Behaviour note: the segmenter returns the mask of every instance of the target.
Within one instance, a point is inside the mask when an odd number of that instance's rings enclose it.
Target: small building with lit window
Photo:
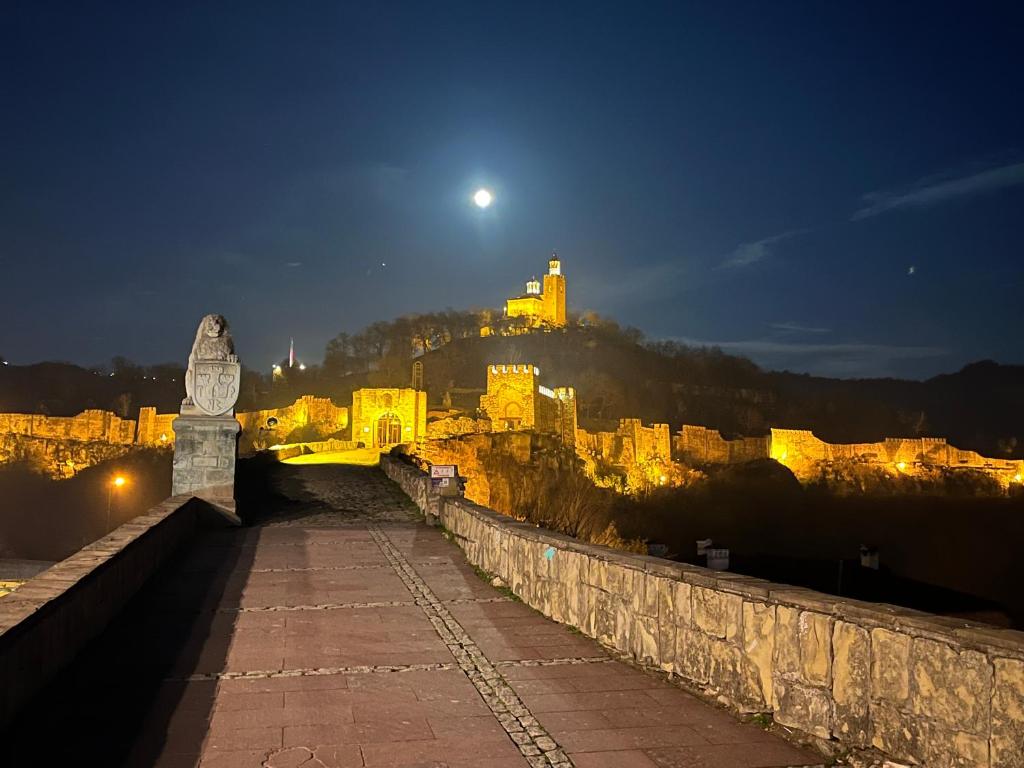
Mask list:
[[[350,417],[352,428],[351,439],[368,447],[388,448],[398,444],[420,442],[426,435],[427,392],[407,388],[364,388],[354,392]]]

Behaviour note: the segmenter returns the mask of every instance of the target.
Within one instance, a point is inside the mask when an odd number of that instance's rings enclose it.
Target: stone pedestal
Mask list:
[[[187,494],[203,499],[229,515],[237,522],[234,483],[240,425],[231,413],[218,416],[184,413],[171,424],[175,434],[175,451],[173,464],[172,495]]]

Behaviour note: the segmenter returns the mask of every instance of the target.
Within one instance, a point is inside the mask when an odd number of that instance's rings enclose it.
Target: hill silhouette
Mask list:
[[[890,379],[838,379],[763,370],[749,360],[710,347],[690,347],[673,342],[645,342],[641,332],[601,319],[545,333],[481,337],[475,334],[474,313],[449,312],[373,324],[359,335],[342,334],[329,344],[323,366],[286,370],[279,381],[246,369],[238,410],[285,406],[304,393],[330,397],[341,406],[349,403],[352,391],[364,386],[409,386],[412,359],[421,359],[431,407],[439,407],[446,393],[456,409],[473,410],[486,383],[487,364],[530,363],[539,366],[543,383],[576,387],[581,425],[589,429],[610,428],[622,416],[669,423],[674,431],[683,423],[713,427],[728,435],[763,435],[772,427],[809,429],[829,442],[868,442],[891,436],[940,436],[959,447],[996,457],[1024,457],[1024,410],[1018,406],[1024,389],[1024,367],[981,361],[925,381]],[[143,368],[117,357],[109,370],[91,370],[65,363],[0,367],[0,410],[72,415],[90,406],[135,416],[140,405],[155,405],[162,412],[176,411],[182,395],[181,367],[166,365]],[[418,320],[427,317],[437,321],[428,329]]]

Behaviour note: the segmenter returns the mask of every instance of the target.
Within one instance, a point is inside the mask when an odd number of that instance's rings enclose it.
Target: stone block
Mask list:
[[[742,599],[739,595],[721,592],[703,587],[692,587],[693,625],[708,634],[721,639],[737,640],[740,636],[742,624]]]
[[[984,733],[988,732],[992,691],[992,669],[984,655],[974,651],[958,651],[945,644],[915,637],[911,651],[912,689],[911,708],[913,713],[934,719],[950,730]]]
[[[661,662],[659,653],[658,630],[658,623],[656,618],[640,615],[634,617],[632,629],[632,655],[639,663],[650,666],[660,666]]]
[[[871,630],[871,698],[882,700],[900,706],[906,705],[910,695],[909,672],[911,637],[879,628]]]
[[[777,679],[774,685],[775,706],[775,721],[786,726],[796,728],[824,739],[831,738],[831,698],[825,690],[800,684],[794,681]]]
[[[614,635],[612,644],[620,653],[630,654],[632,650],[632,642],[633,620],[634,616],[630,602],[613,596],[614,606]]]
[[[833,734],[842,741],[858,747],[867,747],[870,742],[870,717],[869,710],[870,688],[870,637],[866,629],[837,620],[833,632],[832,693],[834,704]]]
[[[673,585],[673,601],[677,627],[689,629],[692,625],[692,586],[684,582],[675,582]]]
[[[799,628],[800,609],[779,605],[776,610],[775,655],[774,666],[775,675],[795,679],[799,677],[801,668],[800,659]]]
[[[759,670],[744,653],[742,649],[726,641],[709,639],[709,685],[741,711],[750,712],[760,712],[770,708],[763,696],[763,687]]]
[[[871,745],[895,759],[902,762],[909,761],[917,763],[922,762],[924,751],[924,742],[922,724],[918,719],[899,710],[888,702],[873,702],[870,708],[871,728]]]
[[[994,686],[991,716],[991,768],[1024,768],[1024,662],[1016,660],[996,658],[993,663],[994,669]]]
[[[762,603],[752,602],[743,602],[742,622],[743,630],[742,647],[744,655],[756,672],[759,685],[759,697],[765,705],[770,706],[773,699],[773,680],[772,676],[775,641],[776,607]]]
[[[636,574],[634,583],[635,587],[635,608],[638,614],[650,617],[657,617],[659,613],[659,591],[670,589],[671,584],[670,580],[646,574]],[[638,588],[642,583],[643,589]]]
[[[833,620],[829,616],[809,611],[802,611],[799,618],[799,636],[801,667],[801,676],[808,684],[826,686],[831,685],[832,665],[832,630]]]
[[[677,628],[674,669],[675,673],[688,680],[701,684],[708,684],[710,669],[710,638],[704,633],[688,629]]]

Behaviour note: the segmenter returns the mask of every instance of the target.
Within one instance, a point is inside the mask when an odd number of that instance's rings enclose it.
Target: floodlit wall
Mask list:
[[[649,427],[644,427],[639,419],[621,419],[616,432],[588,432],[582,428],[578,430],[578,447],[595,457],[601,458],[614,465],[628,467],[655,461],[669,461],[671,457],[671,438],[668,424],[656,423]]]
[[[948,444],[945,438],[888,438],[876,443],[834,444],[820,440],[809,430],[771,429],[770,457],[788,467],[800,479],[814,474],[820,462],[853,461],[876,465],[888,470],[912,475],[927,469],[940,468],[977,470],[996,478],[1004,487],[1024,479],[1024,461],[988,458],[973,451],[962,450]]]
[[[730,440],[725,439],[718,431],[701,426],[683,425],[680,431],[675,437],[674,444],[676,451],[680,458],[694,464],[728,464],[741,463],[770,457],[770,437],[742,437]]]
[[[430,487],[428,476],[414,467],[385,455],[380,464],[428,516],[449,530],[472,564],[503,579],[521,600],[553,619],[572,626],[643,665],[664,670],[741,711],[770,713],[779,724],[834,742],[843,749],[877,748],[898,762],[938,766],[978,766],[984,768],[1020,768],[1024,759],[1024,633],[973,624],[886,605],[858,602],[806,590],[588,544],[523,523],[464,500],[440,499]]]
[[[57,440],[100,441],[119,444],[133,444],[135,437],[136,424],[134,420],[123,419],[108,411],[90,409],[71,417],[59,417],[36,414],[4,413],[0,415],[0,434],[20,435]]]

